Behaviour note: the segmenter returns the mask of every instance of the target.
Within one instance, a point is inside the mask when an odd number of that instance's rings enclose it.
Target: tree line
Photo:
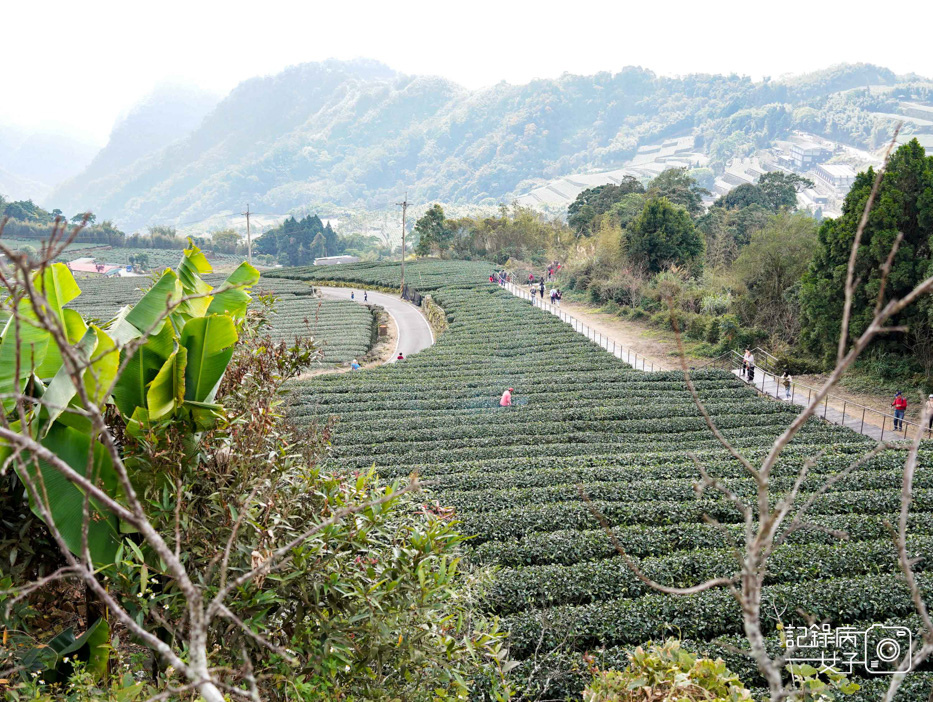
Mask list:
[[[821,221],[796,209],[797,193],[813,183],[794,173],[768,172],[753,184],[743,184],[714,201],[689,170],[669,169],[647,183],[631,178],[585,190],[568,206],[566,219],[549,219],[522,206],[502,207],[494,217],[447,219],[440,205],[434,205],[413,227],[417,255],[490,260],[534,269],[556,259],[564,262],[559,285],[583,293],[590,302],[609,306],[623,315],[670,326],[669,300],[674,300],[674,314],[699,353],[714,355],[745,345],[767,344],[792,372],[816,372],[834,361],[844,301],[844,271],[861,214],[876,175],[872,168],[860,174],[845,200],[842,217]],[[887,166],[857,261],[858,284],[849,334],[854,339],[873,315],[877,302],[910,289],[933,270],[931,235],[933,228],[933,160],[914,139],[894,152]],[[858,366],[883,380],[903,380],[933,387],[933,303],[928,296],[892,320],[892,326],[905,329],[875,341]],[[887,269],[887,253],[899,236],[898,246]]]

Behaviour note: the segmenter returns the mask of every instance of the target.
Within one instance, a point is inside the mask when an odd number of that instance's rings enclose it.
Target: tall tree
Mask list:
[[[746,326],[764,328],[788,342],[794,342],[799,332],[799,290],[801,278],[806,272],[817,247],[817,221],[805,214],[780,214],[771,216],[766,226],[752,235],[750,243],[742,251],[734,263],[733,271],[747,290],[738,308]]]
[[[815,185],[812,180],[794,173],[787,173],[779,171],[772,171],[759,177],[758,187],[767,199],[769,207],[775,211],[795,211],[797,204],[797,193],[807,188],[811,188]]]
[[[915,139],[897,150],[891,157],[863,235],[856,262],[855,279],[858,283],[852,303],[849,341],[859,336],[870,322],[880,293],[882,301],[903,295],[933,272],[933,157],[928,157]],[[842,217],[824,221],[820,229],[816,254],[802,285],[803,339],[809,348],[830,360],[836,352],[844,303],[847,265],[856,231],[875,178],[873,168],[858,175],[844,202]],[[933,302],[928,296],[891,319],[891,326],[906,326],[910,334],[890,334],[875,342],[889,351],[906,356],[918,350],[910,339],[921,340],[933,336]],[[903,236],[883,290],[884,264],[899,234]],[[933,359],[919,359],[928,369]]]
[[[442,255],[449,250],[453,239],[453,231],[446,221],[443,209],[439,204],[434,204],[416,223],[413,231],[417,238],[417,243],[414,251],[420,256],[435,254]]]
[[[627,235],[627,253],[633,263],[643,265],[651,272],[658,272],[672,265],[687,266],[697,273],[702,268],[703,240],[697,231],[689,214],[684,208],[673,204],[666,198],[648,200],[641,214],[632,222]]]
[[[607,184],[583,190],[568,207],[568,223],[578,235],[590,235],[596,230],[598,218],[609,211],[627,195],[632,194],[643,194],[645,190],[641,183],[635,177],[625,175],[619,184]]]
[[[688,172],[686,168],[672,168],[664,171],[649,183],[647,194],[652,199],[666,198],[670,203],[683,207],[693,218],[700,216],[704,210],[702,201],[704,196],[709,196],[710,192],[702,187],[698,183]]]

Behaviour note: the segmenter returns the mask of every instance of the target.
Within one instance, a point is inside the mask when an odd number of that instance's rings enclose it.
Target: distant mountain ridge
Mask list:
[[[0,125],[0,194],[12,199],[41,198],[57,183],[80,173],[94,156],[99,147],[85,140],[41,131],[29,131],[22,128]]]
[[[222,96],[190,86],[160,85],[113,126],[107,145],[97,153],[93,160],[79,176],[62,183],[54,190],[53,201],[66,203],[71,211],[83,211],[89,208],[74,204],[88,198],[93,198],[93,193],[115,187],[124,170],[143,158],[156,153],[195,130],[207,114],[216,106]]]
[[[239,211],[248,201],[257,211],[286,212],[297,207],[383,209],[407,189],[411,200],[494,204],[518,196],[548,179],[589,168],[611,168],[632,155],[640,145],[675,136],[694,133],[716,167],[735,154],[745,155],[798,127],[871,148],[888,127],[891,100],[930,100],[933,86],[915,76],[900,78],[890,70],[865,64],[842,66],[787,80],[753,82],[748,77],[694,75],[669,79],[638,67],[590,76],[567,76],[515,86],[503,83],[473,92],[439,77],[402,75],[375,61],[330,61],[293,66],[278,74],[244,81],[189,130],[166,145],[167,131],[157,139],[140,139],[136,152],[106,147],[86,171],[52,193],[48,200],[66,211],[99,211],[130,230],[150,224],[196,220],[218,213]],[[129,118],[112,135],[110,144],[133,143],[139,127]]]

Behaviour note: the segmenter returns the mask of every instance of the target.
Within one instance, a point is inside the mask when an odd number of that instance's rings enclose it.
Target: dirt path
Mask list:
[[[602,312],[592,306],[564,301],[560,304],[561,310],[572,315],[600,334],[624,348],[636,353],[641,357],[645,357],[656,369],[667,370],[679,369],[680,365],[677,356],[676,344],[659,338],[661,332],[646,325],[621,318],[613,314]]]
[[[585,303],[564,301],[561,305],[561,310],[572,315],[603,336],[644,357],[657,368],[675,370],[680,368],[676,340],[672,332],[659,329],[644,322],[628,320]],[[923,401],[916,392],[906,388],[892,388],[890,396],[878,393],[850,391],[842,384],[833,389],[827,406],[846,418],[857,416],[860,424],[862,420],[862,410],[855,405],[865,405],[881,414],[865,411],[864,424],[880,428],[883,423],[886,433],[892,429],[891,404],[894,389],[900,389],[908,395],[909,407],[905,419],[918,423]],[[796,392],[808,392],[800,384],[819,389],[828,376],[821,374],[795,376]],[[687,356],[690,365],[701,365],[705,359]],[[910,429],[908,434],[912,436],[914,430]]]

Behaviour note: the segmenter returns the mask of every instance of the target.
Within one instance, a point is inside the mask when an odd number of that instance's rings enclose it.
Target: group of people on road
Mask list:
[[[894,416],[894,431],[906,430],[905,417],[908,406],[908,402],[902,391],[897,391],[891,404]],[[756,363],[754,353],[747,347],[743,356],[741,376],[749,382],[754,382]],[[791,400],[792,394],[793,378],[785,368],[778,382],[783,387],[785,399]],[[928,396],[925,410],[928,415],[927,424],[927,433],[933,433],[933,393]]]
[[[495,283],[503,287],[506,283],[511,283],[512,279],[511,275],[504,270],[500,270],[498,271],[494,271],[489,277],[490,283]]]
[[[363,301],[366,302],[368,301],[368,291],[364,290],[363,293]],[[351,294],[350,296],[351,300],[355,300],[355,290],[351,290]]]

